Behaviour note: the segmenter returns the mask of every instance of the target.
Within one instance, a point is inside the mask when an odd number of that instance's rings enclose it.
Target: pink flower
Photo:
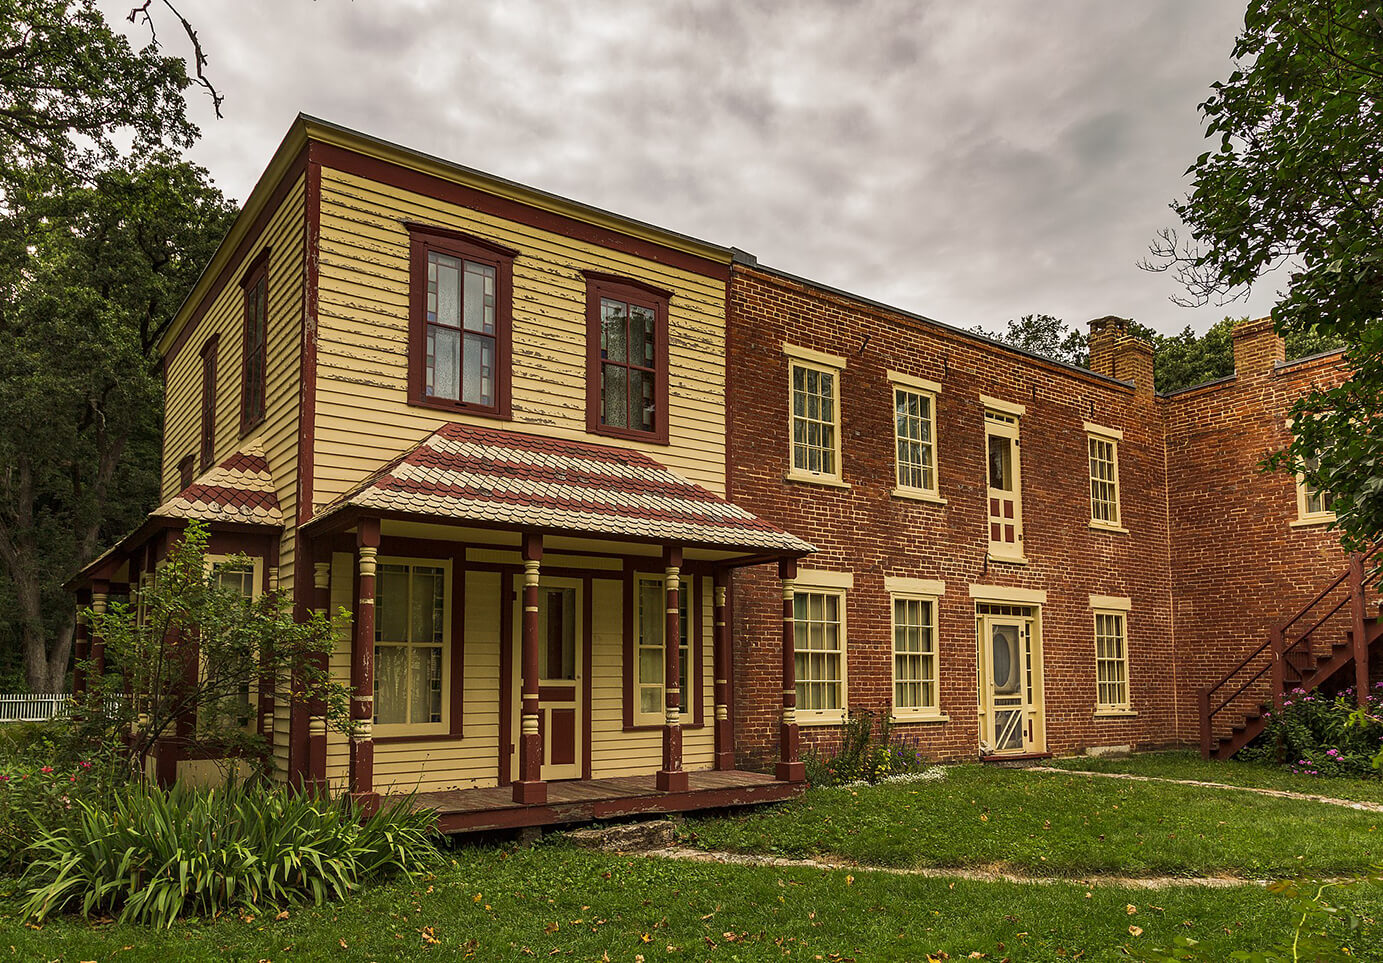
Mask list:
[[[91,763],[86,761],[79,762],[79,766],[84,769],[91,769]]]
[[[43,766],[40,771],[45,774],[49,774],[53,772],[53,767],[49,766]]]

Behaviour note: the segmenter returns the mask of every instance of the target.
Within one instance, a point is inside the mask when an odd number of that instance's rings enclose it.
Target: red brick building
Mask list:
[[[888,711],[904,736],[935,759],[1193,743],[1198,731],[1197,690],[1214,682],[1263,641],[1266,631],[1343,570],[1346,559],[1327,525],[1327,505],[1308,501],[1291,477],[1259,471],[1259,462],[1289,439],[1286,411],[1303,389],[1340,378],[1340,353],[1288,363],[1268,321],[1244,325],[1235,333],[1236,376],[1165,397],[1153,393],[1152,350],[1115,317],[1091,322],[1091,371],[1071,367],[744,260],[732,269],[729,308],[729,498],[816,545],[793,582],[797,629],[797,718],[805,745],[829,746],[852,709]],[[765,762],[775,755],[780,711],[779,580],[764,570],[744,570],[734,581],[736,746],[741,757]]]

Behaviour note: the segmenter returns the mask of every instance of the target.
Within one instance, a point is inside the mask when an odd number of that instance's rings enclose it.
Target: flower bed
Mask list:
[[[1359,708],[1354,688],[1346,688],[1334,695],[1295,689],[1287,694],[1280,709],[1269,714],[1267,727],[1257,740],[1241,754],[1244,758],[1280,762],[1295,774],[1317,777],[1383,778],[1383,682],[1372,687],[1363,709]]]

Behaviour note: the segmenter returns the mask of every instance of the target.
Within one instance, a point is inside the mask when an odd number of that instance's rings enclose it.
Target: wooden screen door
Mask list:
[[[583,637],[582,582],[577,579],[540,577],[538,593],[539,731],[543,745],[541,777],[544,781],[581,778],[585,733],[581,730],[584,713],[583,655],[587,640]],[[515,578],[515,604],[511,683],[511,778],[517,778],[518,755],[517,748],[522,698],[522,575]]]
[[[1032,621],[1021,616],[982,615],[980,619],[981,699],[985,714],[981,730],[982,743],[993,754],[1037,752],[1034,711]]]

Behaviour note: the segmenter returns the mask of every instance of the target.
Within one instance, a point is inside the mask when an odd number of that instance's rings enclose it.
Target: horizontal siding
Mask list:
[[[339,495],[449,419],[496,426],[493,419],[470,419],[407,406],[407,382],[409,250],[405,219],[440,224],[490,238],[521,251],[514,265],[512,365],[512,422],[503,426],[562,437],[585,438],[585,282],[579,271],[590,268],[643,280],[674,291],[669,308],[669,446],[617,442],[643,452],[719,494],[725,492],[724,329],[724,284],[711,279],[328,169],[322,170],[322,192],[315,492],[319,506]]]

